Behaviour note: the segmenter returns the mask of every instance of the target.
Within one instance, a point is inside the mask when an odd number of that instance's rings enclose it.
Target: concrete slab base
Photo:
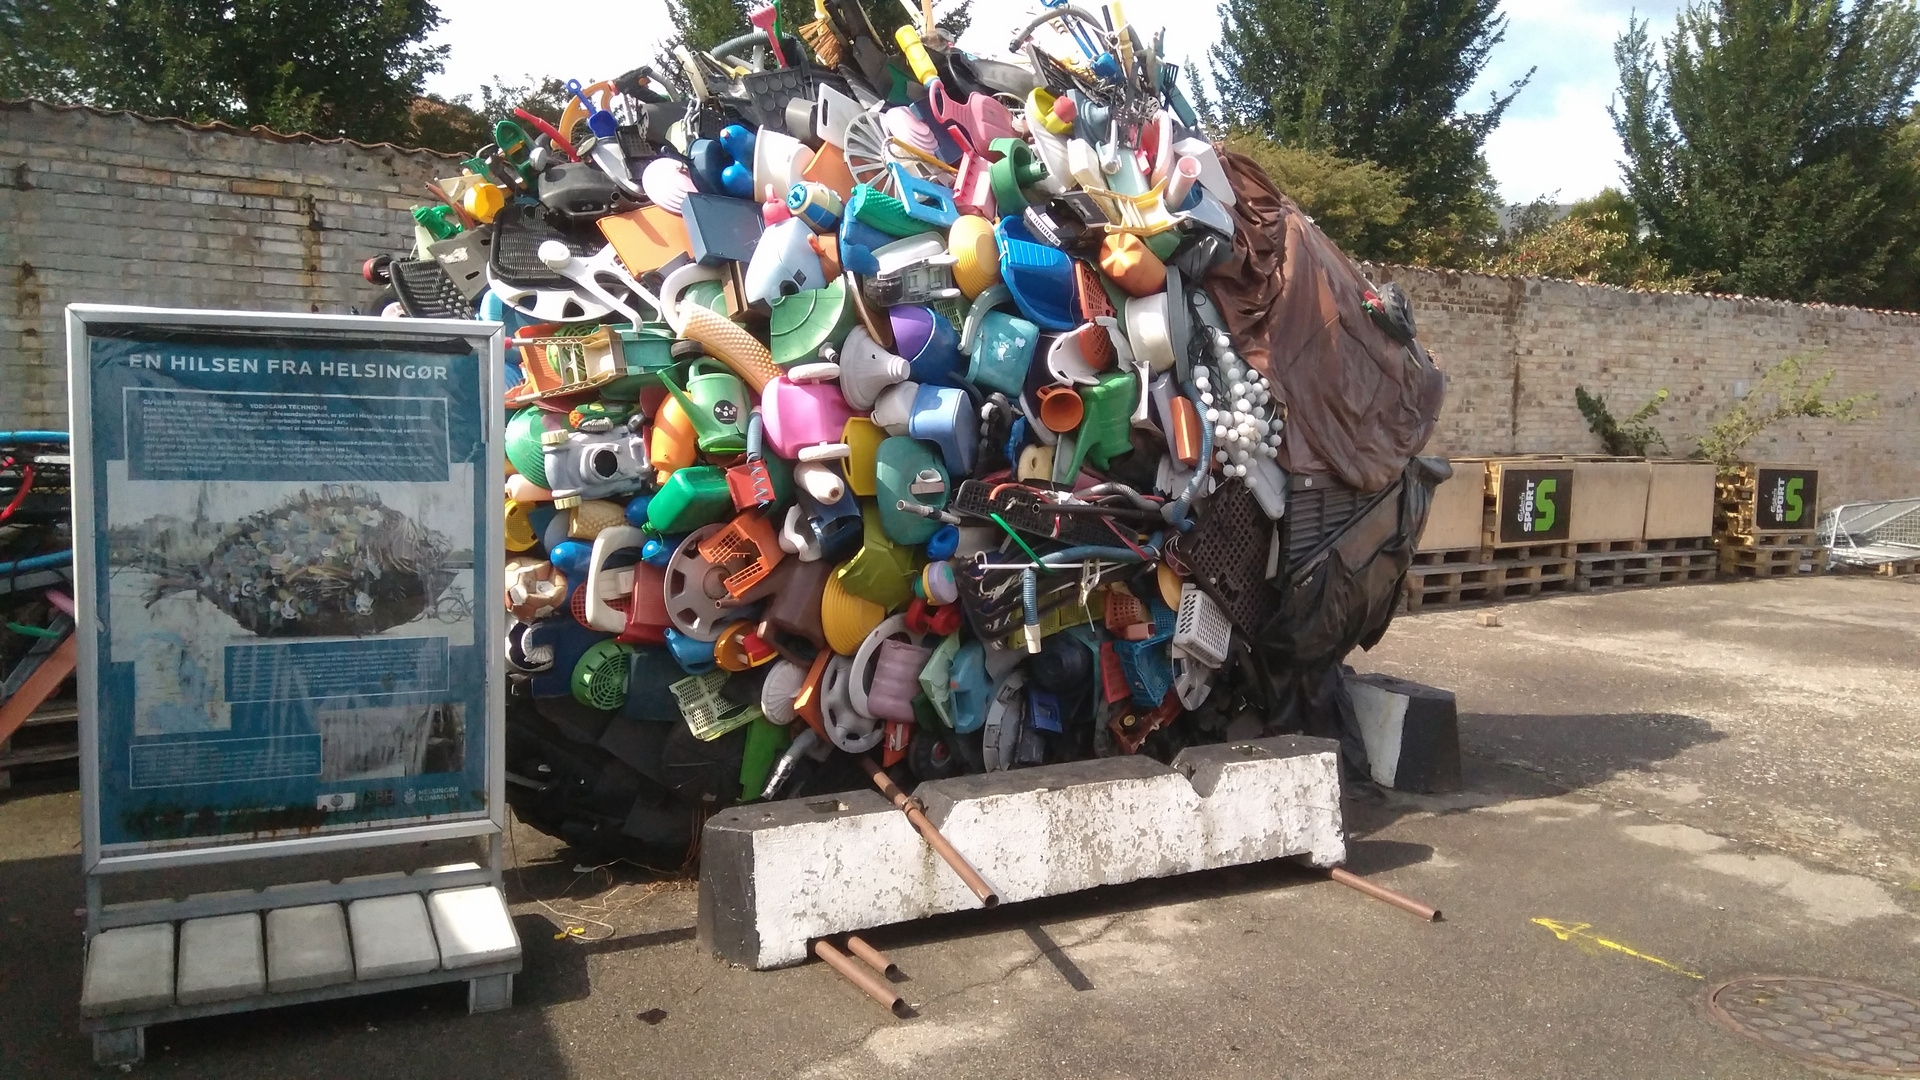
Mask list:
[[[175,934],[170,922],[156,925],[122,928],[97,935],[88,948],[81,1003],[83,1017],[167,1007],[173,1003],[175,975]]]
[[[426,906],[419,893],[405,893],[353,901],[347,908],[354,948],[356,978],[362,981],[426,973],[439,968],[440,958]]]
[[[494,963],[519,957],[520,945],[500,890],[490,885],[434,892],[429,896],[428,907],[443,966],[451,970]]]
[[[176,998],[181,1005],[201,1004],[257,996],[266,990],[266,972],[261,919],[257,912],[186,920],[181,923]]]
[[[1386,788],[1419,793],[1457,792],[1462,786],[1457,708],[1452,692],[1382,674],[1348,676],[1345,685],[1353,702],[1374,781]]]
[[[1188,749],[1169,766],[1143,757],[1121,757],[957,778],[921,785],[916,792],[932,820],[1008,903],[1114,884],[1293,856],[1323,867],[1344,862],[1337,744],[1327,740],[1282,737]],[[978,907],[978,901],[897,810],[870,789],[825,798],[732,808],[710,818],[703,833],[698,932],[703,944],[727,960],[762,970],[801,962],[812,938]]]
[[[265,915],[268,991],[275,993],[312,989],[352,980],[355,971],[344,909],[339,904],[322,904],[272,910]]]

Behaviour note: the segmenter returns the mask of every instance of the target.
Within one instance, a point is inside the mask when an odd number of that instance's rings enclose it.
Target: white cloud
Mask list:
[[[1563,201],[1584,197],[1617,180],[1618,144],[1605,111],[1617,81],[1611,49],[1633,10],[1653,20],[1655,35],[1669,30],[1678,0],[1505,0],[1512,28],[1464,106],[1482,108],[1488,95],[1537,65],[1539,70],[1487,144],[1488,157],[1504,197],[1518,202],[1558,190]],[[592,82],[652,61],[672,31],[664,0],[617,1],[549,0],[531,11],[524,0],[442,0],[445,24],[433,42],[452,46],[445,72],[429,80],[428,90],[449,96],[473,93],[496,76],[517,82],[550,75]],[[1205,66],[1205,53],[1218,39],[1218,18],[1209,0],[1128,0],[1124,9],[1145,37],[1164,26],[1168,60]],[[1013,31],[1042,9],[1033,2],[974,0],[974,25],[961,44],[975,52],[1002,54]]]

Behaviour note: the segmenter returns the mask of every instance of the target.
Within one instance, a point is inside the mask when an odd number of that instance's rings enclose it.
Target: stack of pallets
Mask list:
[[[1404,602],[1406,612],[1415,612],[1429,608],[1515,599],[1573,590],[1575,564],[1568,544],[1546,544],[1494,549],[1490,547],[1418,552],[1408,573]]]
[[[1719,556],[1710,537],[1601,541],[1575,544],[1576,573],[1574,589],[1579,592],[1609,591],[1615,589],[1709,582],[1718,577]]]
[[[1817,488],[1807,491],[1797,512],[1798,523],[1785,528],[1769,505],[1775,493],[1762,490],[1762,470],[1802,473],[1817,477],[1815,469],[1743,463],[1721,472],[1716,485],[1715,541],[1719,551],[1721,573],[1727,577],[1766,578],[1826,573],[1828,569],[1828,552],[1812,525],[1817,519]]]

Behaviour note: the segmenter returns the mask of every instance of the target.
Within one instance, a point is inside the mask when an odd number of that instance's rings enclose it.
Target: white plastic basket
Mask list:
[[[1216,602],[1196,585],[1186,584],[1182,586],[1180,605],[1172,644],[1175,655],[1215,668],[1222,666],[1229,655],[1232,633],[1232,624]]]

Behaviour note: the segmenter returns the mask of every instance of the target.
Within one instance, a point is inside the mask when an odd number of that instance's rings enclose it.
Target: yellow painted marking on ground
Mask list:
[[[1695,980],[1705,980],[1703,975],[1687,970],[1669,962],[1638,951],[1628,946],[1602,937],[1592,932],[1592,924],[1580,923],[1570,925],[1543,918],[1534,918],[1532,923],[1550,930],[1559,940],[1582,946],[1589,945],[1615,952],[1650,963]]]

